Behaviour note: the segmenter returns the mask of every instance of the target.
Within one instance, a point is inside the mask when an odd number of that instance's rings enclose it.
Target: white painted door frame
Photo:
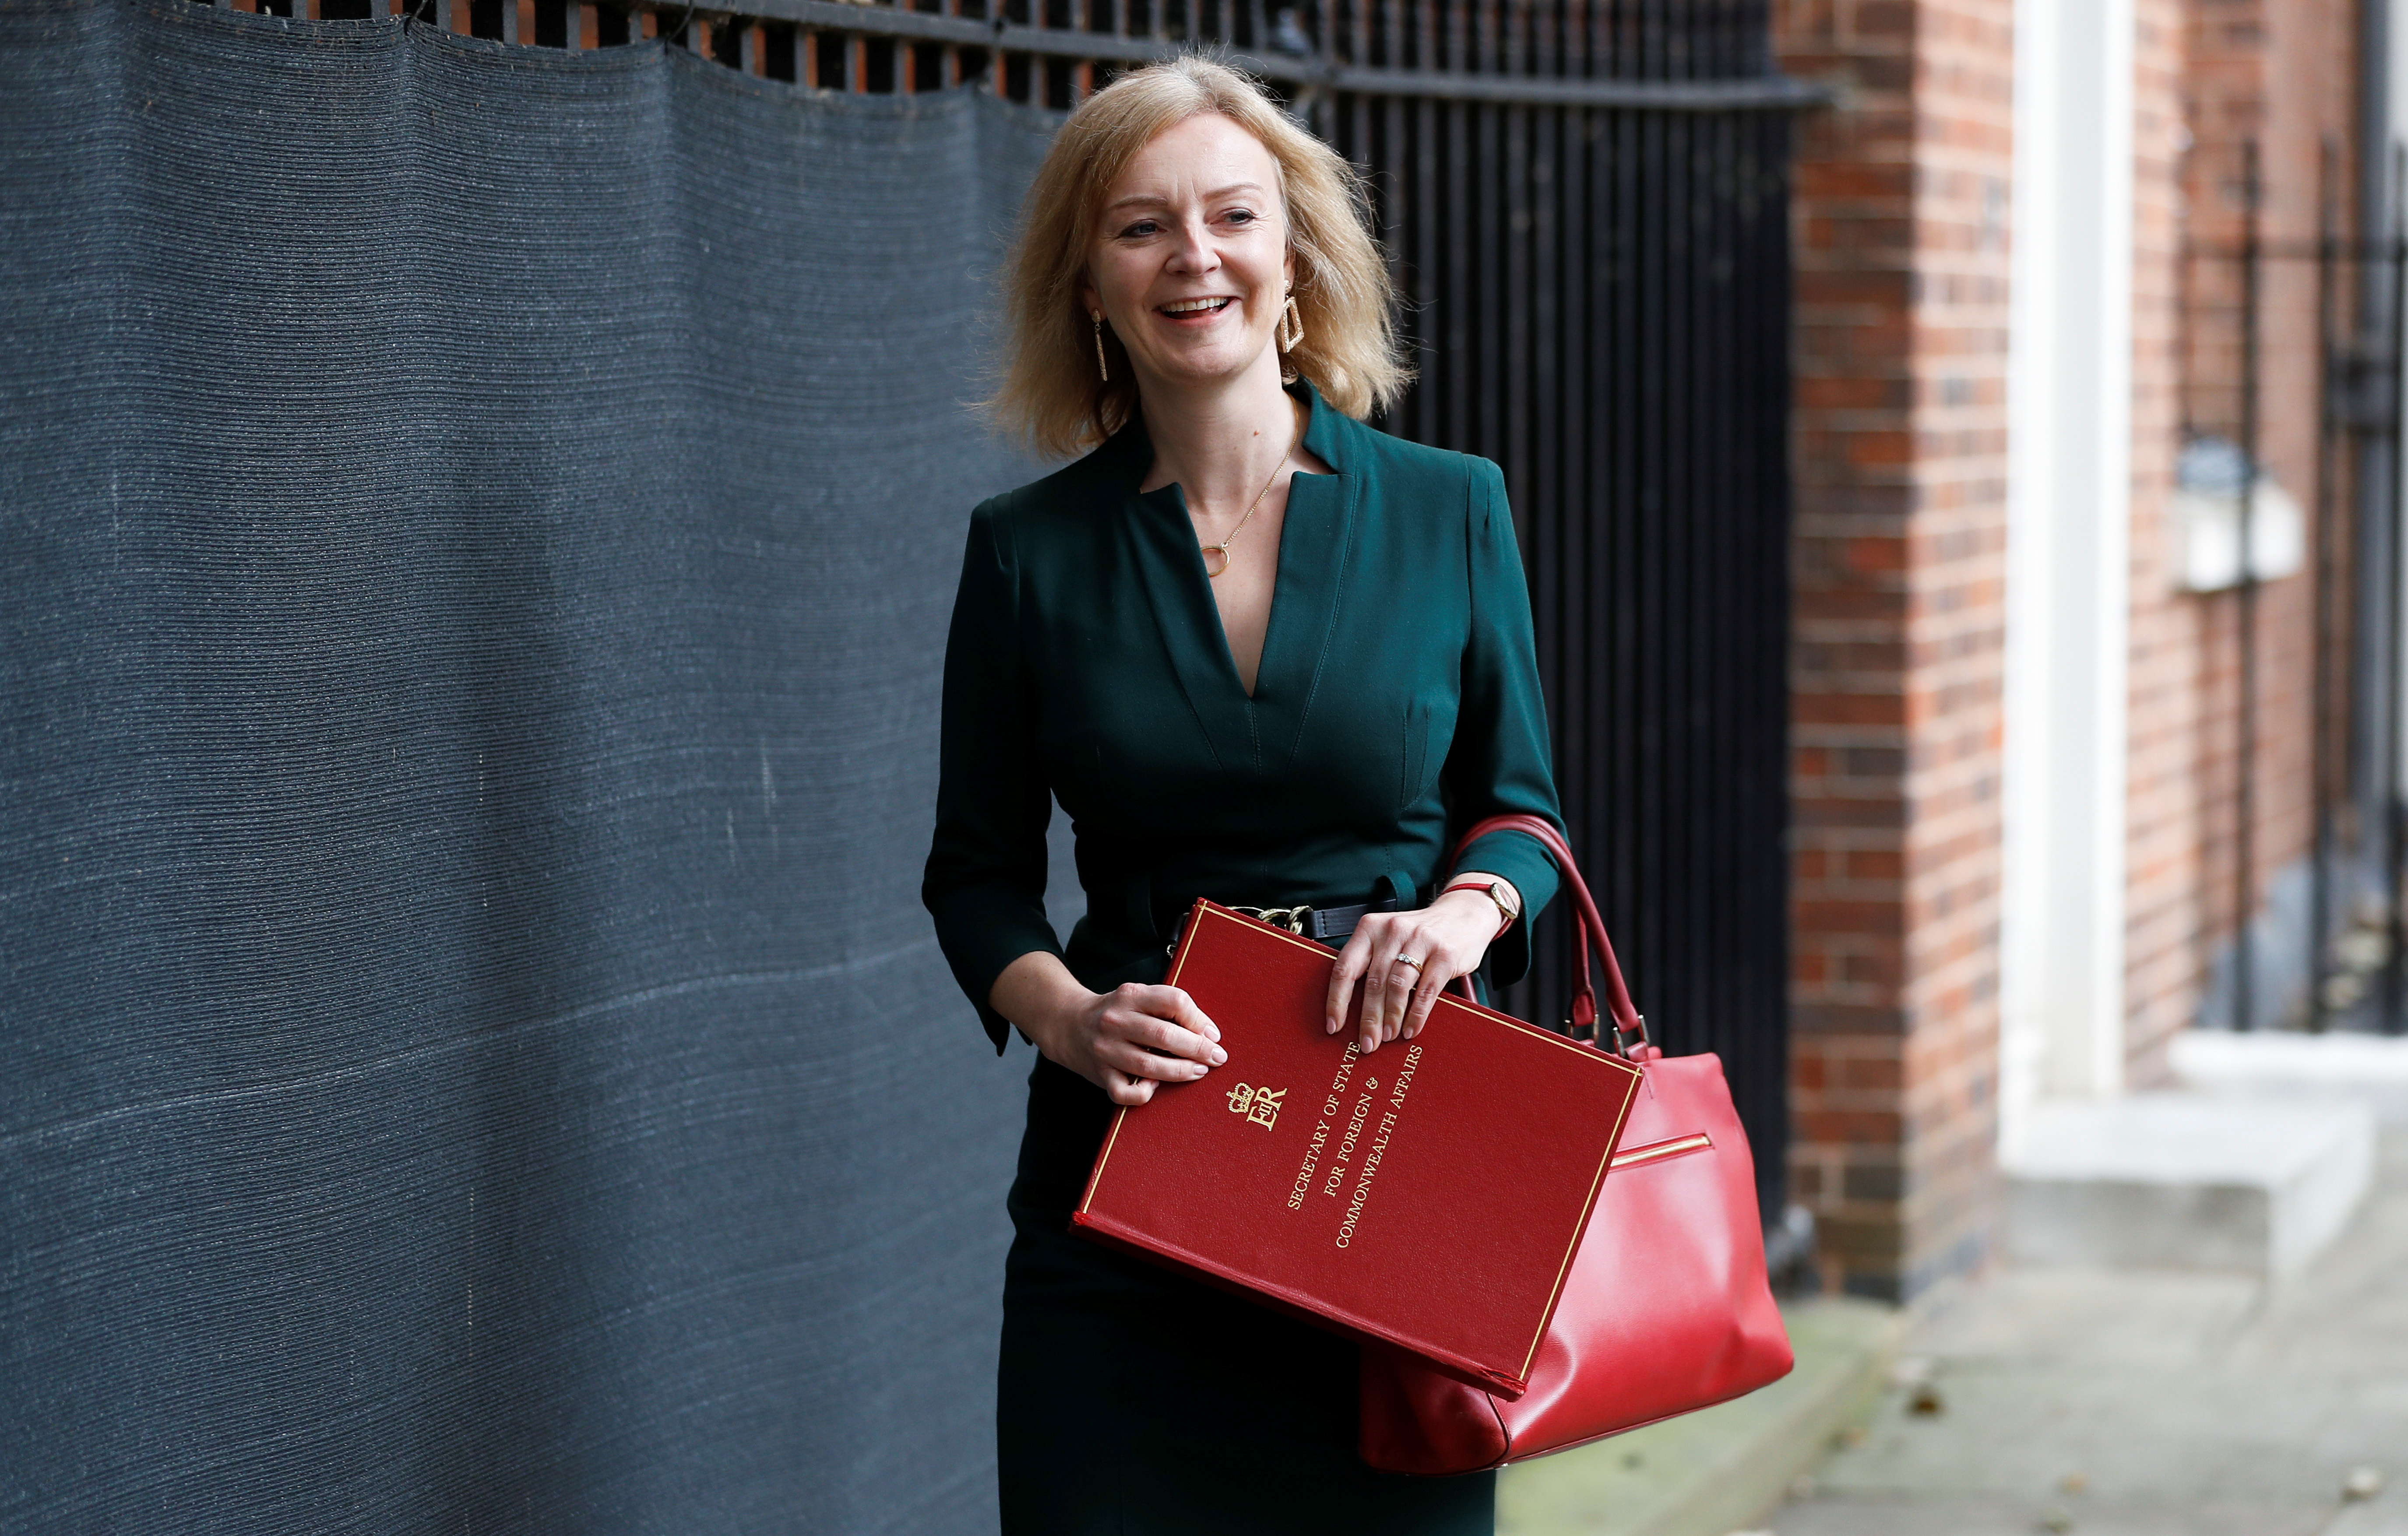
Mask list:
[[[2000,946],[2000,1136],[2006,1153],[2040,1098],[2113,1096],[2124,1085],[2126,829],[2132,360],[2134,20],[2133,0],[2016,0],[2009,389],[2008,575]]]

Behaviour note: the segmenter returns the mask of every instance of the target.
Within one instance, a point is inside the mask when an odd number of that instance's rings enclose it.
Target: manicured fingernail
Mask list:
[[[1211,1052],[1209,1057],[1210,1063],[1214,1066],[1225,1064],[1227,1058],[1226,1051],[1216,1045]]]
[[[1339,1021],[1334,1018],[1327,1018],[1325,1026],[1326,1033],[1333,1035],[1337,1033],[1340,1026]]]

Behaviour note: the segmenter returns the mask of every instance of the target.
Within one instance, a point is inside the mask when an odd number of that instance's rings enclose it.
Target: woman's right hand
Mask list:
[[[1044,1055],[1102,1087],[1115,1105],[1133,1106],[1149,1102],[1158,1084],[1194,1081],[1227,1060],[1216,1026],[1179,987],[1127,983],[1103,994],[1087,990],[1054,955],[1034,951],[1018,958],[999,975],[989,995],[994,1008],[1025,1032]]]

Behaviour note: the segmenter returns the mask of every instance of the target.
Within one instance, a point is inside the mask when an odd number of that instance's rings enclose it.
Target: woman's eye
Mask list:
[[[1148,237],[1157,232],[1159,226],[1154,221],[1140,221],[1123,229],[1122,236],[1125,238],[1133,238]]]
[[[1250,223],[1256,221],[1257,216],[1251,210],[1240,208],[1230,210],[1224,218],[1229,222],[1240,223]]]

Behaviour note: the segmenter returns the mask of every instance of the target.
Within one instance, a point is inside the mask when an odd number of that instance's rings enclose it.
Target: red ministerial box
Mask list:
[[[1085,1234],[1246,1291],[1340,1331],[1395,1343],[1464,1381],[1508,1398],[1520,1396],[1612,1159],[1640,1072],[1618,1057],[1447,995],[1420,1036],[1360,1055],[1351,1034],[1325,1034],[1324,1011],[1334,952],[1275,926],[1197,901],[1168,975],[1218,1025],[1228,1060],[1199,1081],[1158,1087],[1150,1102],[1116,1113],[1072,1222]]]

